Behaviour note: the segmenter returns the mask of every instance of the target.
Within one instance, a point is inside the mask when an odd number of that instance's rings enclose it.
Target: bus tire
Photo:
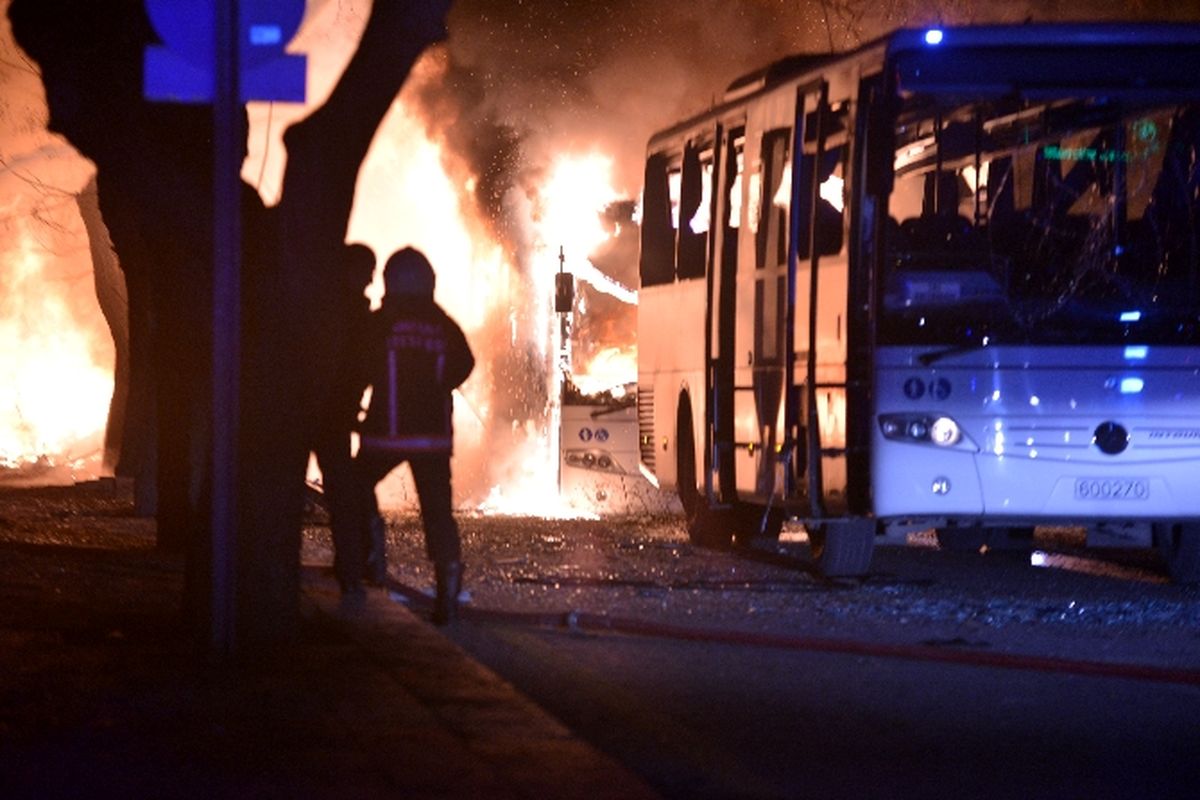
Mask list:
[[[1200,582],[1200,523],[1161,523],[1153,525],[1153,540],[1172,580],[1179,584],[1195,584]]]
[[[875,522],[866,518],[823,523],[809,528],[810,553],[816,570],[825,577],[856,577],[869,573],[877,529]]]
[[[687,430],[687,435],[679,435],[677,450],[677,491],[683,511],[689,521],[697,513],[702,502],[702,498],[697,486],[696,475],[695,450],[691,435],[690,428],[684,428],[681,423],[681,430]],[[682,423],[691,415],[681,411],[680,422]]]

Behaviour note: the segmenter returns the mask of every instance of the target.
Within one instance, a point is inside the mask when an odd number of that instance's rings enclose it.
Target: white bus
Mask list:
[[[559,434],[559,495],[567,504],[580,510],[606,514],[627,514],[660,510],[661,503],[656,503],[650,485],[641,474],[639,468],[638,424],[634,385],[630,384],[615,395],[612,389],[597,395],[585,395],[569,382],[563,387]]]
[[[1087,526],[1091,540],[1159,547],[1172,575],[1182,582],[1200,580],[1200,25],[1030,25],[902,30],[847,54],[787,58],[732,83],[721,105],[652,136],[646,161],[640,267],[638,415],[640,456],[663,487],[678,490],[694,540],[719,544],[744,536],[777,535],[785,517],[804,522],[818,569],[833,576],[867,572],[877,537],[933,528],[945,546],[1027,536],[1040,524]]]

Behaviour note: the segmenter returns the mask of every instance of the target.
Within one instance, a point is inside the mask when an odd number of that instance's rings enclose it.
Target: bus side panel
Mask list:
[[[655,457],[654,472],[662,488],[675,488],[677,477],[677,451],[676,430],[681,392],[691,397],[698,475],[703,475],[703,437],[704,409],[705,280],[701,278],[642,289],[639,295],[638,325],[639,329],[639,395],[648,388],[653,399],[652,429],[647,430],[644,421],[639,435],[651,437]]]

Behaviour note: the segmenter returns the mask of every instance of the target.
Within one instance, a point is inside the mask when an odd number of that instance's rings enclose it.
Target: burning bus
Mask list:
[[[617,387],[595,394],[585,394],[569,379],[564,386],[560,418],[559,489],[561,497],[571,505],[609,513],[626,513],[647,508],[647,485],[639,470],[638,431],[636,396],[632,386]]]
[[[1200,25],[1031,24],[899,31],[846,54],[789,57],[733,82],[720,105],[653,135],[646,156],[638,321],[640,456],[664,487],[677,490],[695,540],[708,543],[778,533],[785,517],[804,522],[818,569],[831,576],[865,573],[877,538],[933,528],[944,545],[1027,538],[1041,524],[1087,525],[1090,540],[1157,547],[1176,581],[1200,580],[1200,385]]]

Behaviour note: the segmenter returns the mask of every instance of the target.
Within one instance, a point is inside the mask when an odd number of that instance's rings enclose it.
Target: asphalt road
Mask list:
[[[1030,671],[938,664],[911,660],[606,634],[574,634],[501,625],[469,624],[456,629],[453,639],[585,738],[636,771],[669,798],[886,797],[1137,798],[1195,797],[1200,773],[1197,727],[1200,693],[1196,687]]]
[[[869,577],[829,582],[807,570],[803,535],[750,553],[718,552],[692,547],[677,519],[668,517],[591,521],[472,517],[463,520],[471,603],[450,637],[591,742],[628,765],[668,797],[1018,797],[1141,798],[1196,797],[1200,787],[1200,591],[1168,584],[1152,555],[1086,552],[1069,531],[1038,531],[1035,560],[1027,553],[953,553],[940,550],[926,537],[879,550]],[[409,601],[430,582],[415,517],[390,518],[396,599]]]

